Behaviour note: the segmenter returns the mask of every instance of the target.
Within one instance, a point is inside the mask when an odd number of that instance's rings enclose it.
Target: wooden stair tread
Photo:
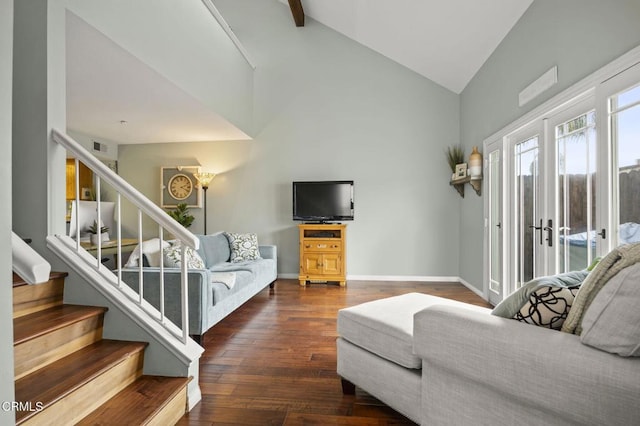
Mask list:
[[[132,355],[145,349],[148,343],[107,340],[105,339],[92,344],[73,353],[55,362],[20,379],[15,382],[15,397],[17,401],[25,401],[40,402],[45,408],[64,397],[68,394]],[[16,420],[21,420],[33,413],[18,411],[16,415]]]
[[[185,388],[190,379],[183,377],[171,377],[149,376],[144,375],[138,379],[82,420],[78,425],[134,424],[139,425],[144,424],[155,415],[174,397]]]
[[[97,315],[104,314],[108,309],[104,307],[92,307],[76,305],[65,305],[67,304],[53,307],[14,319],[14,346],[25,342],[34,338],[62,328],[68,325]]]
[[[13,275],[13,287],[17,287],[25,285],[29,285],[24,279],[14,272]],[[63,272],[51,271],[49,277],[50,281],[55,279],[64,278],[69,275],[68,274],[67,272]]]

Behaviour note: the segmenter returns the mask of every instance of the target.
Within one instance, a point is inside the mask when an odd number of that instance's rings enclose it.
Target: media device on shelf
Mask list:
[[[354,181],[346,180],[342,181],[297,181],[293,182],[293,220],[320,223],[341,221],[354,219]]]

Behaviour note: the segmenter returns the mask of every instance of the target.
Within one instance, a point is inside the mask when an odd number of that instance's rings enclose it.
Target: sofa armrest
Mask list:
[[[261,257],[265,259],[270,259],[277,260],[277,246],[273,245],[260,245],[259,248],[259,252]]]
[[[189,269],[187,274],[189,305],[189,335],[201,335],[207,330],[208,318],[208,307],[213,305],[213,296],[210,290],[210,272],[205,269]],[[164,268],[164,284],[165,316],[180,327],[182,323],[181,290],[181,268]],[[159,310],[160,292],[160,267],[143,267],[144,299]],[[135,291],[139,293],[139,267],[123,268],[122,273],[123,282]]]
[[[431,369],[441,369],[444,375],[437,374],[442,379],[448,375],[454,381],[469,383],[469,390],[459,389],[461,394],[482,389],[488,402],[492,400],[488,395],[494,395],[514,406],[541,409],[557,419],[582,424],[632,424],[640,418],[640,409],[637,402],[640,398],[640,358],[625,358],[589,347],[581,343],[579,336],[534,326],[472,310],[448,306],[433,306],[417,313],[414,317],[414,352],[423,359],[424,378]],[[499,405],[500,400],[492,399]]]

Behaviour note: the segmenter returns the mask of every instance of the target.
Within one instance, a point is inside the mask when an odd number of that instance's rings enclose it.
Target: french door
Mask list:
[[[596,193],[598,188],[596,115],[593,96],[557,113],[546,120],[547,140],[550,146],[547,156],[549,196],[546,201],[548,205],[546,212],[549,238],[551,242],[549,245],[546,274],[551,274],[583,269],[589,266],[596,256],[598,228],[597,201]]]
[[[624,244],[640,242],[640,63],[606,81],[598,89],[601,109],[605,111],[603,118],[608,131],[607,137],[611,140],[610,153],[610,160],[603,166],[610,170],[610,180],[609,207],[601,213],[608,217],[609,240],[611,248]]]
[[[602,82],[572,101],[566,102],[500,138],[485,142],[485,178],[488,189],[485,204],[485,285],[490,301],[495,304],[533,278],[587,268],[597,256],[602,256],[618,245],[640,241],[640,63]]]
[[[508,262],[508,281],[511,285],[508,291],[512,291],[518,288],[535,277],[542,275],[544,268],[546,256],[545,251],[546,230],[545,215],[544,156],[543,136],[544,132],[542,122],[536,122],[510,135],[508,139],[507,151],[508,155],[507,166],[509,187],[506,228],[511,237],[508,242],[511,258]]]
[[[488,264],[486,279],[486,286],[489,290],[488,294],[490,303],[497,304],[503,299],[505,290],[504,284],[503,257],[503,251],[505,235],[503,222],[504,212],[503,196],[504,192],[503,183],[503,149],[501,139],[485,145],[486,159],[486,166],[485,177],[487,184],[486,196],[488,201],[486,215],[485,238],[487,245],[485,252],[485,264]]]
[[[593,96],[574,105],[535,121],[504,138],[503,146],[506,151],[504,173],[500,176],[488,176],[489,194],[493,187],[500,187],[499,179],[504,178],[507,183],[503,194],[504,208],[496,207],[489,201],[488,218],[503,225],[509,238],[488,240],[489,265],[489,300],[494,303],[536,277],[585,268],[593,261],[596,251],[596,148],[596,121]],[[502,258],[502,287],[496,292],[496,262],[493,256],[501,252],[502,247],[496,247],[502,242],[506,249]],[[489,234],[496,231],[489,227]],[[491,169],[491,158],[487,165]]]

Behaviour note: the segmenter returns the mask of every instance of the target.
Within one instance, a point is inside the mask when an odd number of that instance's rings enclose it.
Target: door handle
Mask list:
[[[606,229],[604,228],[600,231],[602,232],[598,232],[597,235],[599,235],[603,238],[601,239],[606,239]]]
[[[542,229],[547,232],[547,237],[546,241],[547,241],[549,247],[553,247],[553,228],[552,221],[550,218],[547,223],[547,226]]]
[[[540,225],[538,226],[533,225],[529,225],[529,228],[531,228],[539,231],[539,244],[542,245],[543,245],[543,232],[542,219],[540,219]]]

